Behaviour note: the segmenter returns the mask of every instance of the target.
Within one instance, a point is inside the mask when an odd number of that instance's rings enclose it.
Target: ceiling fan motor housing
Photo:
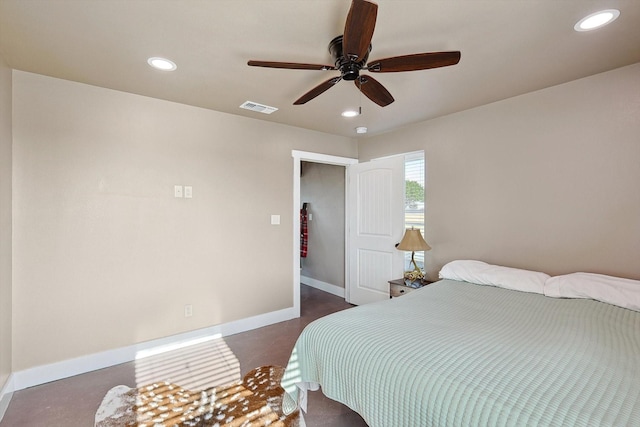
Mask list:
[[[340,70],[342,79],[349,81],[356,80],[359,76],[359,72],[365,65],[372,48],[371,43],[366,53],[360,62],[356,62],[352,59],[345,57],[343,50],[343,36],[339,35],[331,41],[328,48],[334,62],[335,67]]]

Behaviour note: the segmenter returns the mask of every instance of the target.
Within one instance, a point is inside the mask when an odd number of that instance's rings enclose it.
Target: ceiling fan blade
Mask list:
[[[462,54],[458,51],[452,51],[450,52],[439,52],[423,53],[386,58],[372,61],[367,64],[367,70],[371,72],[396,72],[420,70],[435,68],[458,64]]]
[[[343,78],[339,76],[330,79],[315,87],[306,93],[293,103],[295,105],[299,105],[304,104],[309,101],[313,99],[326,91],[332,87],[340,81]]]
[[[253,66],[271,68],[289,69],[312,70],[319,70],[323,71],[328,70],[337,70],[334,66],[329,65],[315,64],[298,63],[280,62],[264,61],[250,60],[246,65]]]
[[[354,82],[364,95],[377,104],[382,107],[384,107],[394,102],[393,96],[389,93],[385,87],[372,77],[367,75],[363,75],[354,81]]]
[[[378,6],[374,3],[364,0],[352,0],[352,4],[347,17],[343,37],[343,54],[345,58],[358,62],[362,61],[367,55],[375,27]]]

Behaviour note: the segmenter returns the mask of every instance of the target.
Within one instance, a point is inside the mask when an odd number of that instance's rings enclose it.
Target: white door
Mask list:
[[[392,157],[349,166],[347,170],[349,200],[348,201],[348,277],[346,299],[349,303],[360,305],[389,298],[389,280],[401,277],[404,267],[404,253],[395,248],[395,244],[401,240],[404,229],[404,155]]]

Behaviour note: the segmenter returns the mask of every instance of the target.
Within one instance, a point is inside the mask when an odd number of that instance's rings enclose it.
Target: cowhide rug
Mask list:
[[[95,427],[171,427],[175,426],[196,427],[258,427],[262,426],[285,427],[302,427],[304,423],[298,410],[286,416],[282,410],[284,390],[279,384],[285,369],[275,366],[263,366],[253,370],[246,375],[243,380],[201,391],[191,391],[170,383],[156,383],[134,389],[124,386],[117,386],[108,392],[96,414]]]

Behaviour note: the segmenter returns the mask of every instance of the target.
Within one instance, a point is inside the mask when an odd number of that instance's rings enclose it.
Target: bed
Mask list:
[[[303,408],[306,392],[319,386],[325,395],[344,404],[360,414],[370,427],[521,426],[640,426],[640,298],[640,282],[619,278],[611,290],[597,281],[599,275],[575,276],[554,278],[538,273],[458,260],[443,279],[403,297],[356,307],[321,318],[306,327],[294,347],[281,384]],[[482,264],[494,272],[485,275]]]

